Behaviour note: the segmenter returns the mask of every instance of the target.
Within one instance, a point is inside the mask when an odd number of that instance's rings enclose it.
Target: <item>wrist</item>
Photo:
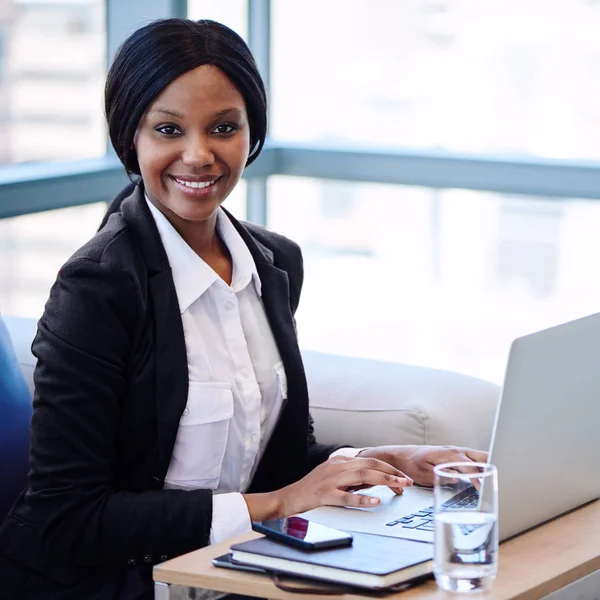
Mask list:
[[[246,503],[251,521],[257,521],[280,518],[283,514],[283,501],[280,492],[283,490],[278,490],[273,492],[249,494],[241,494]]]

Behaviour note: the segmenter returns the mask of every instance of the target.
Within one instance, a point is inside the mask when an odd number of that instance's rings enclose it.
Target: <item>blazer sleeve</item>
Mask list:
[[[114,480],[119,454],[115,439],[128,386],[129,365],[136,328],[141,326],[137,316],[141,295],[136,293],[133,278],[117,264],[77,257],[63,267],[52,290],[32,348],[38,361],[34,376],[36,389],[31,427],[31,473],[27,501],[35,528],[52,554],[73,565],[109,568],[162,561],[208,544],[212,515],[212,495],[210,491],[153,490],[134,492],[115,489]]]

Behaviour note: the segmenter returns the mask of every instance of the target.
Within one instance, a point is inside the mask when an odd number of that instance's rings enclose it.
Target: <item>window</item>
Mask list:
[[[0,164],[96,157],[105,154],[106,140],[102,102],[105,69],[106,39],[104,21],[105,4],[103,0],[73,0],[69,2],[50,2],[46,0],[0,0]]]
[[[61,266],[70,256],[94,234],[100,223],[106,207],[104,203],[90,205],[52,211],[0,220],[0,309],[3,314],[40,318],[44,305]]]
[[[247,0],[188,0],[188,18],[196,20],[201,19],[211,19],[227,25],[247,41],[248,36],[247,33],[248,28],[247,23]]]
[[[594,275],[593,259],[600,251],[597,231],[600,227],[600,203],[577,200],[557,201],[460,190],[438,190],[402,186],[348,183],[303,178],[275,177],[270,180],[268,226],[302,244],[305,261],[305,283],[297,318],[301,346],[322,351],[417,364],[462,372],[501,383],[510,344],[515,337],[597,311],[600,303],[600,279]]]
[[[354,143],[543,156],[557,158],[595,158],[600,155],[600,2],[590,0],[521,0],[509,3],[503,0],[339,0],[290,2],[286,0],[273,0],[272,52],[272,133],[275,139],[325,143]]]

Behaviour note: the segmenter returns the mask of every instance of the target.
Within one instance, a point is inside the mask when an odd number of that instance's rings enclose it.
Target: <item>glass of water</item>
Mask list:
[[[483,463],[465,462],[440,464],[434,468],[434,576],[439,587],[447,591],[458,592],[474,592],[489,589],[496,576],[498,560],[498,532],[497,471],[495,466]]]

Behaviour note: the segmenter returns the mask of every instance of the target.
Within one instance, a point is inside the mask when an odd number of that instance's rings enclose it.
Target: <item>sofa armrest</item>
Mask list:
[[[322,443],[347,443],[357,447],[390,444],[449,444],[488,450],[500,388],[492,383],[461,374],[422,367],[327,354],[311,351],[303,351],[316,437]]]

